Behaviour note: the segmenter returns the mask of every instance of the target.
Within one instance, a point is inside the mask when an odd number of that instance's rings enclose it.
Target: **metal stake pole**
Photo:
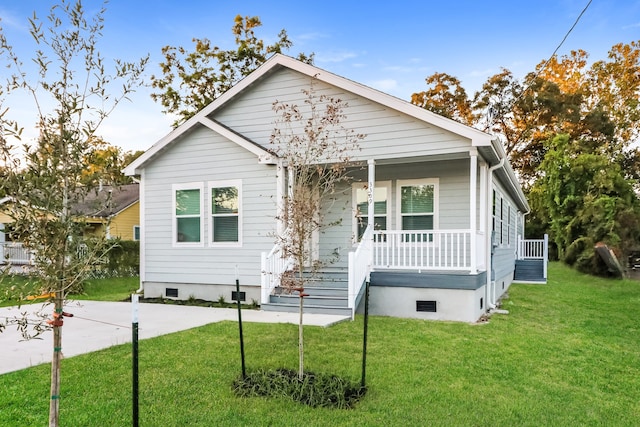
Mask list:
[[[362,368],[361,388],[365,388],[366,368],[367,341],[368,333],[368,319],[369,297],[369,281],[367,281],[365,285],[365,297],[364,320],[363,347]]]
[[[242,377],[244,380],[246,376],[245,357],[243,335],[243,332],[241,310],[240,292],[239,281],[239,277],[238,268],[236,265],[236,294],[238,313],[239,336],[240,338],[241,360],[242,366]]]
[[[139,294],[132,294],[132,398],[132,423],[133,427],[139,427],[139,386],[138,363],[138,310]]]

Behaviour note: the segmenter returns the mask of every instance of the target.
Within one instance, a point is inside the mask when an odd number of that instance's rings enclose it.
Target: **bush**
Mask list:
[[[273,371],[259,371],[235,380],[233,385],[236,395],[243,397],[259,396],[268,397],[288,397],[295,401],[313,407],[331,407],[343,409],[351,408],[366,394],[366,389],[343,378],[334,375],[318,374],[311,372],[305,372],[301,381],[296,371],[285,369],[280,369]]]
[[[107,253],[105,262],[101,265],[97,266],[92,275],[92,278],[125,277],[139,276],[139,265],[140,241],[135,241],[117,240],[114,247]]]

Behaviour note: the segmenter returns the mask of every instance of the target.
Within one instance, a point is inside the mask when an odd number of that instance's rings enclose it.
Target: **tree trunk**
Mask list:
[[[302,381],[304,373],[304,355],[303,334],[303,304],[304,298],[301,290],[300,292],[299,319],[299,380]]]
[[[53,320],[53,357],[51,367],[51,394],[49,420],[49,427],[59,427],[59,411],[60,389],[60,373],[62,354],[62,331],[61,327],[63,307],[63,291],[59,290],[55,292],[55,300]]]

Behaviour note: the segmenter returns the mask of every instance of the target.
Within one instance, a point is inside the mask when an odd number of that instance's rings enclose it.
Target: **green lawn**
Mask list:
[[[368,393],[354,410],[313,409],[282,399],[238,398],[233,395],[230,384],[240,371],[237,323],[229,321],[140,342],[141,426],[335,425],[356,426],[580,426],[584,425],[631,426],[640,423],[640,282],[600,279],[582,275],[555,263],[550,266],[548,285],[513,285],[503,306],[510,314],[493,316],[488,324],[474,325],[376,317],[370,319],[367,376]],[[61,424],[72,426],[130,426],[131,345],[125,345],[63,361],[62,372]],[[307,369],[359,379],[363,318],[328,328],[305,327]],[[0,376],[0,426],[34,426],[47,425],[49,369],[46,365]],[[297,368],[297,325],[244,324],[248,370],[280,367]]]
[[[83,293],[70,295],[68,299],[79,300],[120,301],[126,300],[139,286],[139,277],[123,277],[121,278],[93,279],[85,281]],[[0,283],[0,290],[14,286],[22,290],[24,295],[28,295],[37,294],[37,285],[31,281],[22,276],[12,276],[5,278],[6,282]],[[4,294],[0,293],[0,307],[16,305],[19,303],[23,304],[38,303],[44,300],[25,301],[25,300],[19,301],[19,298],[3,298]]]

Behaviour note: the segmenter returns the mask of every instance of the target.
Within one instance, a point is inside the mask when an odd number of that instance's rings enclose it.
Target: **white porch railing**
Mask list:
[[[547,279],[548,257],[548,236],[546,233],[543,239],[523,239],[518,235],[518,239],[516,258],[520,260],[531,259],[539,259],[543,261],[543,277]]]
[[[354,318],[356,309],[357,298],[361,291],[363,284],[368,277],[372,267],[373,245],[373,228],[370,223],[366,229],[356,250],[348,254],[348,306],[352,312],[352,319]]]
[[[293,260],[289,257],[285,257],[282,248],[277,243],[269,253],[262,253],[261,258],[261,303],[265,304],[269,303],[269,297],[274,289],[279,286],[282,275],[285,271],[292,269],[293,265]]]
[[[21,242],[2,242],[0,245],[0,264],[9,263],[13,265],[27,265],[32,263],[33,256],[31,251],[25,247]]]
[[[471,248],[471,230],[417,230],[411,231],[395,230],[393,231],[378,231],[374,232],[373,261],[373,268],[378,269],[451,270],[470,270],[472,266],[472,257],[479,261],[483,251],[479,252],[477,248]],[[476,267],[482,265],[485,261],[475,262]],[[477,241],[483,241],[479,235]]]

